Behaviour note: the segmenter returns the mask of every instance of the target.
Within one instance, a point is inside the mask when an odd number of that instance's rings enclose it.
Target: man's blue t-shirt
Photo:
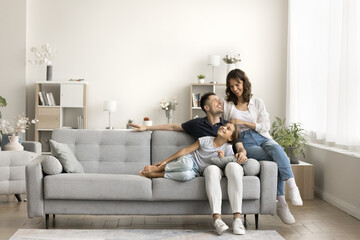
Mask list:
[[[211,125],[207,119],[207,117],[203,117],[205,118],[198,118],[190,120],[186,122],[181,125],[185,132],[197,139],[201,137],[208,136],[217,136],[217,133],[220,126],[224,125],[228,122],[227,121],[220,118],[220,122],[215,124],[216,125]]]

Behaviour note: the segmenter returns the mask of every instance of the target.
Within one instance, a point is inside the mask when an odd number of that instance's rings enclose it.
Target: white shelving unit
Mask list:
[[[39,141],[42,145],[43,153],[45,154],[50,152],[49,140],[51,137],[53,129],[58,128],[87,128],[87,82],[61,82],[49,81],[47,82],[37,82],[35,88],[35,116],[39,121],[35,126],[35,141]],[[55,106],[41,105],[39,99],[39,92],[46,93],[52,93],[55,102]],[[81,124],[78,119],[81,117],[82,119]]]
[[[214,92],[219,98],[224,98],[225,96],[226,83],[192,83],[190,86],[190,119],[198,117],[203,117],[206,115],[203,111],[200,106],[200,98],[206,93],[210,92]],[[196,94],[199,94],[196,100],[194,101],[193,99]],[[199,102],[197,106],[196,102]],[[195,106],[194,107],[194,103],[195,101]]]

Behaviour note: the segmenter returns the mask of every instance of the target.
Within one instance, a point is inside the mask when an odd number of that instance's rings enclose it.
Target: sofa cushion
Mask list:
[[[51,151],[54,156],[59,160],[62,165],[65,172],[70,173],[85,173],[81,164],[76,158],[74,154],[67,144],[63,143],[59,143],[53,140],[50,140]]]
[[[151,187],[151,180],[140,176],[123,174],[96,174],[86,173],[84,174],[67,174],[49,175],[44,178],[44,194],[45,199],[81,200],[132,200],[130,201],[139,200],[151,200],[152,196]]]
[[[247,176],[257,176],[260,172],[260,165],[259,161],[255,160],[256,159],[249,158],[247,162],[243,164],[242,165],[244,171],[244,175]]]
[[[151,131],[139,132],[116,130],[92,130],[62,129],[55,129],[52,135],[52,139],[59,142],[68,144],[83,167],[86,173],[97,173],[120,174],[131,174],[138,175],[140,170],[145,166],[150,164],[150,152]]]
[[[196,141],[188,134],[184,132],[168,131],[152,131],[152,139],[151,143],[152,151],[152,164],[155,164],[167,158],[175,153],[179,150],[190,145]]]
[[[194,200],[208,200],[207,197],[205,187],[205,177],[197,177],[187,182],[183,182],[162,178],[153,178],[153,200],[163,201]],[[243,192],[243,199],[245,200],[260,199],[260,181],[258,177],[252,176],[246,176],[242,178],[244,187]],[[227,185],[227,178],[223,177],[221,181],[222,196],[223,200],[228,200]]]
[[[62,172],[63,168],[61,164],[58,159],[52,156],[46,156],[42,162],[41,161],[42,169],[46,174],[51,175],[55,174],[59,174]]]

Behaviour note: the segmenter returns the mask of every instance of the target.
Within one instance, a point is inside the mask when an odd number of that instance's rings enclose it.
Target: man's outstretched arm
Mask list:
[[[136,131],[148,131],[159,130],[176,131],[184,131],[184,129],[182,128],[181,124],[165,124],[153,126],[149,126],[139,125],[131,123],[128,124],[136,129],[133,130]]]

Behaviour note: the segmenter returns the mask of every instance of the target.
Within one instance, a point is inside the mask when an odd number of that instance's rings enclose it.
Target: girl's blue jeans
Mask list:
[[[290,178],[294,177],[288,157],[283,149],[277,142],[272,139],[268,139],[257,132],[253,130],[246,130],[248,131],[241,132],[240,139],[246,149],[248,158],[253,158],[259,161],[266,160],[273,161],[278,165],[278,170],[277,195],[285,195],[285,181]]]
[[[174,161],[172,161],[165,166],[165,172],[164,177],[170,179],[180,181],[188,181],[198,176],[200,176],[198,166],[195,161],[192,154],[188,154],[181,157]]]

